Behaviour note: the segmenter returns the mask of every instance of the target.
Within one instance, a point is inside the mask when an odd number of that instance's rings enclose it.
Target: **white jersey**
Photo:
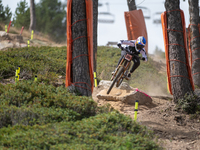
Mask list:
[[[117,43],[123,45],[126,45],[126,47],[130,46],[135,47],[135,44],[136,40],[119,40],[121,41]],[[145,49],[144,48],[138,51],[142,56],[143,58],[144,56],[146,62],[148,60],[147,57]]]

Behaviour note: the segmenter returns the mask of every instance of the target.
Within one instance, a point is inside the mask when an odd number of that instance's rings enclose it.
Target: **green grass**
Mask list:
[[[91,97],[79,96],[69,92],[68,89],[63,86],[56,87],[51,83],[56,82],[58,76],[65,76],[66,62],[66,47],[57,48],[53,47],[29,47],[31,48],[11,49],[0,52],[0,59],[1,63],[0,70],[0,81],[2,82],[8,78],[14,80],[15,72],[16,67],[20,66],[21,70],[20,77],[22,80],[14,84],[0,84],[0,149],[56,149],[89,149],[87,150],[99,149],[117,150],[138,149],[144,150],[161,149],[153,140],[155,137],[152,132],[145,127],[140,125],[129,117],[119,113],[109,105],[98,107],[96,102]],[[111,71],[117,62],[120,55],[119,53],[114,53],[118,50],[110,47],[105,58],[101,50],[103,47],[98,47],[98,56],[102,55],[102,57],[98,57],[98,70],[105,70],[105,72]],[[34,77],[37,73],[38,77],[38,81],[34,82]],[[113,56],[113,59],[107,60],[107,56]]]

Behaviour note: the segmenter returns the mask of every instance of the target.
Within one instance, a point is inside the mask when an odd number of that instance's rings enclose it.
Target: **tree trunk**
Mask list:
[[[129,11],[136,10],[137,8],[135,2],[135,0],[127,0],[127,4],[129,9]]]
[[[179,0],[166,0],[165,2],[165,6],[167,13],[167,23],[169,42],[169,52],[170,68],[171,84],[171,86],[174,100],[175,104],[179,98],[183,98],[186,93],[191,92],[193,91],[192,86],[188,77],[188,72],[186,66],[186,56],[184,46],[184,41],[183,32],[178,32],[179,31],[183,31],[181,16],[180,12],[177,10],[180,10],[179,6],[180,2]],[[177,60],[178,61],[173,61],[173,60]],[[180,77],[181,76],[185,76],[184,77]],[[176,29],[177,32],[175,32]],[[175,77],[178,76],[180,76],[179,77]],[[180,63],[183,62],[185,63]]]
[[[29,29],[30,31],[35,30],[36,26],[36,20],[35,9],[35,5],[34,0],[30,0],[30,25]]]
[[[98,0],[93,0],[93,60],[94,72],[96,72],[96,71],[97,63],[96,65],[97,59],[97,38],[98,24],[97,25],[98,21]]]
[[[191,26],[190,27],[191,43],[190,41],[191,46],[192,56],[192,62],[191,66],[193,77],[194,84],[200,88],[200,41],[198,25],[199,21],[199,0],[189,0],[189,4],[190,22]]]
[[[76,1],[72,1],[72,25],[73,23],[72,30],[72,40],[73,38],[72,48],[73,52],[72,53],[72,58],[74,58],[72,61],[72,75],[73,81],[72,81],[76,87],[76,88],[80,93],[82,95],[87,96],[91,96],[92,92],[91,91],[90,70],[89,72],[88,50],[87,39],[87,31],[86,12],[86,7],[85,0],[74,0]]]

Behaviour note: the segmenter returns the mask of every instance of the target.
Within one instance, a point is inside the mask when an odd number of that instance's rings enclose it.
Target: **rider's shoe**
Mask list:
[[[131,75],[130,71],[125,78],[126,80],[130,80],[131,76]]]

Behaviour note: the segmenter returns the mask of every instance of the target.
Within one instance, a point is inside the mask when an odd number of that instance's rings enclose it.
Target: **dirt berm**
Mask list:
[[[130,87],[127,83],[123,83],[119,88],[113,87],[110,94],[106,94],[108,89],[111,82],[105,80],[100,82],[99,86],[94,88],[92,96],[99,106],[110,104],[114,109],[125,115],[127,115],[134,119],[135,100],[139,100],[137,120],[138,124],[144,125],[151,129],[157,135],[159,144],[167,150],[200,150],[200,119],[191,119],[191,116],[184,113],[180,111],[176,108],[176,104],[174,104],[172,96],[153,96],[149,97],[144,93],[135,88]]]
[[[4,50],[8,48],[14,48],[25,47],[28,45],[23,41],[23,37],[20,35],[15,34],[7,33],[4,31],[0,31],[0,50]]]
[[[149,96],[145,93],[141,91],[136,88],[133,88],[128,85],[128,83],[124,82],[117,88],[115,85],[109,94],[107,94],[107,91],[110,86],[112,82],[111,81],[101,80],[97,88],[93,90],[99,91],[98,92],[98,94],[96,95],[98,99],[102,99],[114,101],[120,101],[130,105],[134,105],[136,100],[140,101],[139,102],[139,104],[143,104],[152,103],[152,100],[150,96]]]

